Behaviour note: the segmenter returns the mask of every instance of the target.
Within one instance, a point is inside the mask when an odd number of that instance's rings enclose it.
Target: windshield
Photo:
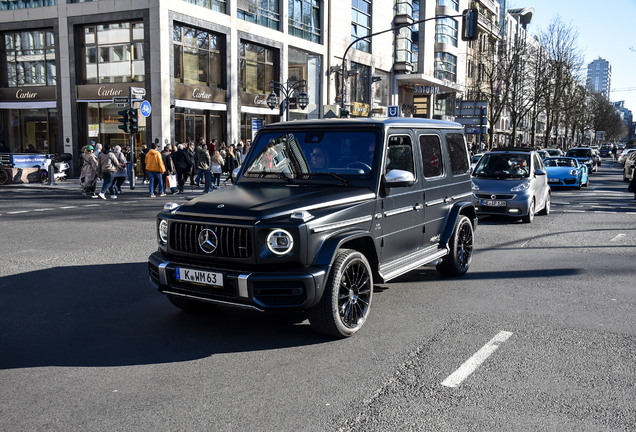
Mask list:
[[[567,156],[570,157],[590,157],[592,156],[591,151],[591,149],[572,149],[567,152]]]
[[[349,130],[316,131],[300,130],[292,133],[283,133],[275,131],[260,133],[253,147],[243,175],[247,178],[281,178],[290,181],[297,179],[308,179],[335,180],[347,184],[351,180],[369,180],[374,163],[376,144],[380,142],[380,133],[375,131]]]
[[[572,167],[576,168],[578,165],[576,159],[568,158],[549,158],[543,161],[546,167]]]
[[[530,158],[529,154],[514,154],[492,153],[483,156],[478,164],[475,168],[473,175],[477,177],[529,177],[530,165]]]

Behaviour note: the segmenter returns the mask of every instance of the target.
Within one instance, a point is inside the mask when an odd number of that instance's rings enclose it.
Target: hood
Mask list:
[[[184,204],[177,210],[176,215],[196,217],[213,217],[246,220],[264,220],[291,214],[295,210],[319,211],[319,209],[333,209],[343,205],[350,205],[375,198],[375,193],[368,188],[335,186],[335,187],[316,186],[298,187],[277,184],[269,185],[250,184],[231,186],[208,193]]]
[[[549,176],[551,175],[554,176],[569,175],[569,172],[574,169],[579,170],[579,168],[577,167],[545,167],[546,170]]]
[[[479,187],[479,191],[472,191],[478,193],[487,192],[506,193],[510,193],[510,189],[526,181],[530,180],[530,178],[503,178],[499,179],[487,178],[476,178],[472,178],[473,183]]]

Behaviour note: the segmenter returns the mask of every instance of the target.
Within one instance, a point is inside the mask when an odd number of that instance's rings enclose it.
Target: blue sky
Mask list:
[[[609,61],[612,67],[612,78],[611,89],[636,88],[636,0],[611,0],[603,2],[598,2],[590,0],[506,0],[506,8],[521,7],[533,7],[535,11],[533,19],[528,28],[531,34],[537,34],[540,28],[545,30],[557,13],[563,22],[577,29],[579,34],[578,44],[584,51],[586,68],[588,63],[600,57]],[[621,92],[612,92],[610,97],[612,101],[624,100],[626,107],[636,114],[636,90]],[[635,51],[629,50],[631,46]]]

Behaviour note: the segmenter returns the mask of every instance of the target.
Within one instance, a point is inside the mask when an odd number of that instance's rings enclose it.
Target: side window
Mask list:
[[[422,157],[423,174],[425,178],[429,178],[442,176],[444,172],[443,168],[444,164],[442,158],[441,142],[437,135],[420,135],[419,141]]]
[[[469,162],[467,149],[463,135],[458,133],[447,133],[446,138],[447,146],[450,159],[451,171],[452,175],[459,175],[469,173]]]
[[[537,169],[544,169],[544,166],[542,161],[540,157],[536,154],[534,154],[535,171]]]
[[[396,169],[408,171],[415,175],[413,157],[412,144],[410,136],[406,135],[400,135],[398,136],[390,136],[388,142],[388,149],[386,165],[386,172]]]

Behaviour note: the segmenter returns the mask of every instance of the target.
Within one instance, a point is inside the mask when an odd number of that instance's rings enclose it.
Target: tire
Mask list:
[[[530,223],[534,220],[535,212],[535,199],[533,198],[528,209],[528,214],[521,219],[525,223]]]
[[[8,184],[9,178],[8,172],[5,170],[0,169],[0,185]]]
[[[371,268],[368,261],[364,255],[358,251],[347,249],[342,249],[337,253],[321,299],[317,305],[307,310],[310,325],[316,332],[326,335],[339,338],[350,337],[360,330],[368,318],[371,306],[373,290],[373,277]]]
[[[187,312],[204,312],[209,310],[213,308],[213,305],[203,302],[201,302],[184,297],[167,294],[169,301],[175,306]]]
[[[544,203],[544,208],[537,214],[545,216],[549,215],[551,208],[551,194],[548,192],[545,204]],[[580,189],[580,185],[579,183],[579,188],[577,189]]]
[[[455,277],[463,275],[467,272],[472,260],[474,241],[474,233],[473,226],[468,217],[461,216],[457,223],[450,241],[450,250],[448,255],[443,258],[441,263],[436,266],[437,271],[442,275]]]
[[[41,171],[40,174],[39,178],[41,183],[43,184],[47,182],[48,176],[48,175],[45,171]]]

